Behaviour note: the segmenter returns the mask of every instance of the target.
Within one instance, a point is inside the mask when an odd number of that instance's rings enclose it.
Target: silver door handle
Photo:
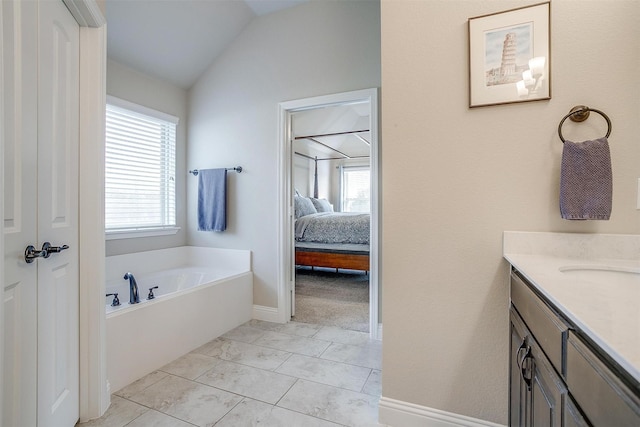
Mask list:
[[[50,242],[45,242],[42,247],[40,251],[36,250],[34,246],[30,245],[26,247],[25,252],[25,259],[26,263],[33,263],[36,258],[40,257],[44,258],[48,258],[52,253],[58,253],[69,248],[68,244],[57,247],[50,244]]]
[[[58,253],[69,248],[69,246],[67,245],[57,246],[53,246],[48,242],[44,242],[42,248],[42,252],[45,252],[44,258],[48,258],[52,253]]]

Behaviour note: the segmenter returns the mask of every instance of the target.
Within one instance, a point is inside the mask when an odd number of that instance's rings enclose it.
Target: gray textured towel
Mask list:
[[[560,209],[562,218],[570,220],[609,220],[612,206],[612,172],[609,146],[606,138],[601,138],[580,143],[565,141],[562,156],[560,187]]]
[[[198,231],[216,231],[220,232],[226,230],[226,169],[223,168],[219,169],[208,169],[199,171],[198,200],[198,208],[197,212],[198,226]]]

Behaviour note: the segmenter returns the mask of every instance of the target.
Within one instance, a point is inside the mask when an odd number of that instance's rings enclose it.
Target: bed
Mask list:
[[[354,213],[334,212],[327,200],[304,197],[295,195],[295,264],[299,266],[324,267],[369,271],[370,213]]]

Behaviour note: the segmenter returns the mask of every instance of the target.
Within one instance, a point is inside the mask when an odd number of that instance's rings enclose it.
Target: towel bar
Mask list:
[[[605,138],[608,138],[611,133],[612,127],[611,121],[607,115],[603,112],[599,110],[595,109],[583,105],[579,105],[572,108],[568,114],[563,117],[559,124],[558,129],[558,134],[563,144],[565,141],[562,134],[562,126],[566,119],[569,118],[575,122],[580,122],[584,121],[588,118],[591,111],[601,115],[605,119],[607,123],[608,129]]]
[[[241,173],[243,169],[241,166],[236,166],[238,167],[229,168],[225,168],[226,171],[233,170],[234,170],[238,173]],[[192,174],[195,176],[197,176],[199,172],[198,168],[193,170],[189,170],[188,173]]]

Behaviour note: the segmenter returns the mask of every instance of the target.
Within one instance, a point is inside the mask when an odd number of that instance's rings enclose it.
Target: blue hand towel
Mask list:
[[[221,232],[226,230],[226,169],[222,168],[220,169],[212,169],[200,170],[198,175],[199,179],[198,190],[198,209],[197,213],[198,219],[198,231],[216,231]]]
[[[612,171],[610,153],[607,137],[578,143],[565,140],[562,157],[560,187],[560,207],[562,219],[570,220],[609,220],[612,207]]]

